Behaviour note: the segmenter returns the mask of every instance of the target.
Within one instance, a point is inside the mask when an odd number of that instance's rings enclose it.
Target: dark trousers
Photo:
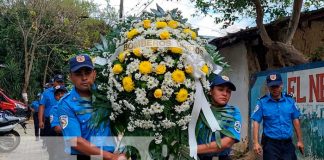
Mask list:
[[[39,135],[39,123],[38,116],[38,112],[34,112],[33,114],[34,126],[35,132],[35,136],[38,137]]]
[[[295,153],[295,147],[291,139],[283,140],[278,140],[272,139],[268,137],[264,136],[263,139],[263,160],[297,160],[297,157]]]

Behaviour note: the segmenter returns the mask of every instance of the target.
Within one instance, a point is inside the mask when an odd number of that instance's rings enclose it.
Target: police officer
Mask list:
[[[228,130],[232,135],[231,137],[227,135],[221,134],[221,148],[218,147],[215,141],[215,136],[208,125],[206,119],[205,121],[201,120],[205,117],[201,114],[198,121],[196,130],[198,130],[197,136],[198,150],[198,155],[200,160],[210,160],[214,157],[218,156],[220,160],[228,160],[230,159],[229,155],[231,150],[232,145],[240,141],[241,120],[241,116],[239,108],[234,106],[229,105],[228,102],[230,99],[232,91],[236,91],[235,85],[231,82],[227,76],[216,75],[211,82],[210,88],[211,99],[212,103],[211,105],[211,109],[214,110],[218,108],[223,108],[228,111],[227,113],[233,116],[233,120],[231,121],[229,127],[224,125],[222,129]],[[222,119],[218,119],[219,122]]]
[[[53,86],[47,89],[43,92],[42,97],[40,101],[39,111],[38,115],[39,121],[39,128],[43,129],[44,131],[44,136],[50,136],[51,132],[50,117],[50,113],[51,107],[57,104],[57,102],[54,96],[54,88],[59,85],[64,85],[64,79],[63,75],[59,74],[57,75],[55,75],[54,78]]]
[[[299,119],[300,115],[299,109],[298,109],[292,96],[282,93],[283,84],[281,76],[279,73],[270,73],[266,78],[267,87],[270,92],[264,96],[257,101],[257,104],[251,117],[253,121],[253,142],[254,150],[258,155],[262,155],[262,151],[263,149],[263,160],[296,160],[295,147],[292,142],[293,129],[295,129],[296,134],[297,138],[297,146],[303,155],[304,149],[304,145],[302,139],[302,135],[300,127],[300,123]],[[259,142],[259,125],[263,119],[263,134],[261,142],[262,145],[262,150]]]
[[[38,93],[37,96],[37,100],[33,101],[31,105],[31,109],[33,113],[34,126],[35,132],[36,141],[40,140],[39,139],[39,122],[38,118],[39,102],[41,97],[41,93]]]
[[[87,55],[79,55],[70,59],[70,78],[74,86],[72,90],[62,98],[58,105],[58,114],[63,133],[63,136],[66,143],[65,150],[68,154],[77,155],[77,159],[90,159],[90,155],[101,155],[105,159],[127,159],[123,154],[116,154],[112,153],[114,150],[114,144],[105,144],[104,145],[105,141],[96,141],[91,138],[104,137],[111,136],[110,124],[109,122],[100,124],[100,127],[91,127],[91,117],[96,115],[94,112],[92,105],[92,98],[91,89],[93,89],[94,83],[96,76],[96,72],[90,57]]]
[[[51,106],[50,115],[50,121],[52,130],[54,134],[52,135],[56,135],[60,136],[62,135],[61,130],[61,129],[58,117],[57,112],[58,107],[57,104],[52,107]],[[54,95],[57,102],[58,103],[61,98],[65,95],[67,91],[64,85],[59,85],[54,88]]]
[[[58,118],[57,113],[57,104],[52,107],[51,106],[50,115],[51,131],[49,136],[47,142],[47,150],[49,154],[49,158],[50,160],[65,159],[66,155],[61,153],[64,152],[63,146],[62,144],[64,143],[62,137],[61,129]],[[64,85],[59,85],[55,87],[54,88],[54,92],[55,100],[58,102],[64,95],[67,91]]]

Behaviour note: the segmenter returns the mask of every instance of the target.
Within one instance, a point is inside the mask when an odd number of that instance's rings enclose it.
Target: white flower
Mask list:
[[[149,101],[146,97],[146,91],[144,89],[136,88],[135,93],[136,93],[136,97],[135,101],[139,104],[143,105],[147,105],[149,102]]]
[[[158,133],[155,133],[155,138],[156,136],[155,141],[156,142],[154,143],[159,144],[162,142],[163,135]]]
[[[188,101],[183,102],[181,105],[176,105],[174,108],[177,113],[180,113],[186,111],[190,109],[190,106]]]
[[[139,80],[140,79],[142,75],[140,73],[136,73],[134,77],[136,79],[134,80]]]
[[[164,59],[166,66],[171,67],[173,67],[174,63],[174,62],[173,58],[169,56],[165,56]]]
[[[155,103],[151,105],[151,110],[155,113],[162,113],[164,108],[164,106],[159,104],[160,103],[155,102]]]
[[[129,102],[125,100],[123,100],[124,105],[132,111],[135,111],[136,108],[131,104]]]
[[[133,125],[129,124],[128,123],[127,129],[128,131],[132,132],[136,129],[135,128]]]
[[[160,123],[163,128],[167,129],[175,126],[176,124],[173,122],[172,122],[166,118],[167,119],[165,119]]]

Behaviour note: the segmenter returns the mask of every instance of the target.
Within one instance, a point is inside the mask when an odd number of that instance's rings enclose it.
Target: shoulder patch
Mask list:
[[[259,109],[260,108],[259,105],[256,105],[254,110],[253,113],[257,112]]]
[[[52,123],[54,118],[53,115],[50,115],[50,123]]]
[[[294,98],[292,97],[294,97],[294,93],[292,91],[291,93],[288,93],[284,94],[288,97]]]
[[[262,99],[267,97],[267,95],[265,95],[261,97],[258,99]]]
[[[68,116],[66,115],[61,115],[59,118],[61,127],[63,128],[61,129],[65,129],[67,127],[68,123]]]
[[[240,133],[241,128],[241,124],[240,121],[235,121],[234,126],[234,130],[238,133]]]

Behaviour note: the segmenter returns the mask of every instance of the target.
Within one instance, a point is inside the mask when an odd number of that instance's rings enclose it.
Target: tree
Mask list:
[[[75,0],[53,0],[49,1],[35,0],[18,0],[4,1],[4,0],[0,2],[1,14],[6,16],[9,22],[18,28],[18,32],[16,32],[16,36],[20,37],[22,40],[24,72],[24,80],[22,90],[22,95],[26,104],[28,100],[27,93],[33,68],[37,55],[41,56],[42,55],[49,58],[52,52],[58,48],[64,48],[64,46],[73,46],[77,48],[79,38],[76,38],[77,34],[78,26],[85,18],[89,17],[90,11],[92,6],[91,3]],[[45,74],[47,69],[47,65],[45,69]],[[43,78],[46,79],[46,73]]]
[[[282,66],[300,64],[308,62],[303,54],[292,45],[292,40],[297,29],[302,9],[306,11],[310,8],[315,7],[324,6],[324,1],[318,0],[250,0],[243,0],[229,1],[223,0],[217,1],[191,0],[200,11],[206,14],[220,14],[222,15],[214,18],[216,23],[224,22],[224,27],[226,27],[234,24],[235,21],[245,16],[250,17],[255,17],[257,26],[260,36],[263,41],[263,45],[269,49],[269,50],[276,51],[278,57],[284,59]],[[288,26],[285,28],[286,32],[282,39],[275,39],[270,37],[265,27],[265,23],[267,22],[284,18],[286,16],[290,16]]]

